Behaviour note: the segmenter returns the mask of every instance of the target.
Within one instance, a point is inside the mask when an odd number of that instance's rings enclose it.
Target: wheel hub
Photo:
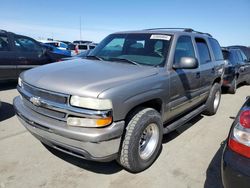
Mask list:
[[[141,159],[146,160],[151,157],[155,150],[158,144],[159,140],[159,131],[158,126],[154,123],[152,123],[148,125],[144,130],[139,141],[139,157],[140,155]]]

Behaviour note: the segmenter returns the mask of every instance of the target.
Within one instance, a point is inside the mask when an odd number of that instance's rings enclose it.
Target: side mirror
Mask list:
[[[199,64],[198,66],[198,62],[196,58],[190,57],[181,57],[179,62],[174,64],[173,67],[175,69],[194,69],[198,68]]]

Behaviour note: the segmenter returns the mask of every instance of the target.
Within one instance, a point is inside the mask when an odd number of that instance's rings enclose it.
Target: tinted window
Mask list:
[[[182,57],[195,57],[195,54],[193,44],[191,38],[192,37],[186,36],[180,36],[178,40],[176,46],[174,60],[175,63],[178,63]]]
[[[199,55],[200,59],[200,64],[204,64],[210,62],[211,60],[211,58],[207,44],[205,40],[201,38],[197,38],[195,39]]]
[[[68,45],[64,43],[60,43],[60,47],[65,48],[69,47],[68,46]]]
[[[209,41],[213,51],[215,58],[215,60],[223,60],[223,57],[220,45],[219,44],[215,39],[211,38],[209,38]]]
[[[86,45],[78,45],[78,49],[81,50],[87,50],[88,48],[88,46]]]
[[[243,58],[240,52],[240,50],[238,50],[236,51],[239,61],[243,61]]]
[[[15,48],[16,46],[17,50],[21,51],[30,52],[41,52],[42,50],[42,48],[38,45],[37,44],[34,40],[24,37],[20,36],[16,36],[15,39]]]
[[[245,54],[240,50],[240,53],[243,59],[243,61],[247,61],[247,58]]]
[[[89,49],[94,49],[96,47],[94,46],[89,46]]]
[[[49,42],[45,43],[55,47],[59,47],[59,43],[55,42]]]
[[[225,60],[229,60],[232,64],[236,64],[237,60],[236,58],[235,60],[235,55],[230,51],[225,50],[225,52],[223,49],[223,56]]]
[[[1,35],[0,36],[0,51],[9,51],[9,44],[7,36]]]
[[[98,56],[105,60],[109,61],[120,62],[122,58],[124,63],[124,59],[135,62],[141,64],[155,66],[159,65],[162,66],[164,65],[167,53],[169,48],[171,37],[170,35],[158,34],[135,34],[133,33],[129,34],[126,33],[122,34],[114,34],[110,35],[106,38],[95,48],[91,54],[92,55]]]

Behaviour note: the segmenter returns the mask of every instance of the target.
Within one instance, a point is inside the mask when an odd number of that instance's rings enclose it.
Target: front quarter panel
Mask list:
[[[107,90],[101,93],[98,97],[101,98],[107,98],[112,100],[114,121],[123,120],[125,119],[127,114],[131,110],[135,107],[145,102],[155,99],[160,99],[162,102],[162,110],[165,111],[164,107],[167,102],[169,94],[169,85],[167,73],[163,67],[164,71],[158,74],[133,81]]]

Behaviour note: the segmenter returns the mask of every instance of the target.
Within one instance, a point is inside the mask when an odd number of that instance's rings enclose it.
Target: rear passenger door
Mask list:
[[[9,35],[6,33],[0,33],[0,80],[16,79],[16,68],[15,63],[16,55],[14,51],[12,49],[11,41]]]
[[[17,61],[15,62],[17,67],[17,75],[19,75],[22,71],[41,65],[48,63],[49,63],[49,59],[45,53],[45,50],[34,40],[28,37],[17,35],[15,35],[14,40],[14,45],[18,55]]]
[[[240,50],[238,50],[238,53],[241,58],[242,62],[241,62],[244,68],[242,69],[244,69],[243,73],[243,77],[244,81],[245,81],[249,82],[250,80],[250,63],[244,53]]]
[[[210,76],[215,72],[214,68],[212,64],[212,60],[211,56],[207,42],[204,38],[197,38],[196,36],[195,40],[195,44],[198,56],[198,58],[200,66],[200,75],[199,73],[200,81],[200,94],[202,98],[205,98],[209,93],[213,76]]]
[[[199,68],[195,69],[173,69],[171,70],[170,81],[170,97],[171,95],[170,102],[170,113],[168,114],[168,118],[176,117],[177,116],[189,110],[191,110],[190,107],[192,107],[199,99],[199,91],[200,83]],[[195,52],[192,40],[190,36],[180,36],[177,40],[176,46],[175,49],[173,61],[173,65],[179,62],[182,57],[191,57],[195,58]]]

